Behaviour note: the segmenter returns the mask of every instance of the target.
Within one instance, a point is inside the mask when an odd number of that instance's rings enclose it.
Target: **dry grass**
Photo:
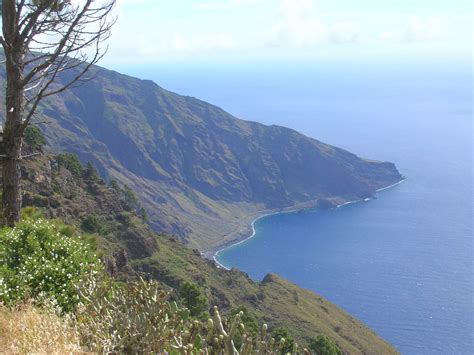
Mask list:
[[[46,353],[51,354],[82,353],[79,343],[79,337],[76,330],[68,325],[66,321],[57,316],[38,309],[30,305],[24,305],[13,310],[0,305],[0,354],[5,354]]]

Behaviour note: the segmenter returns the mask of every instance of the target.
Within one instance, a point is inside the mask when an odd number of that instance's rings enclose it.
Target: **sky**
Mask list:
[[[347,55],[364,57],[379,51],[399,56],[405,53],[416,53],[434,56],[471,57],[472,41],[472,20],[473,6],[471,0],[118,0],[116,11],[118,19],[109,42],[109,52],[104,61],[108,63],[149,63],[185,60],[219,61],[224,60],[237,61],[272,60],[318,56],[339,57]]]

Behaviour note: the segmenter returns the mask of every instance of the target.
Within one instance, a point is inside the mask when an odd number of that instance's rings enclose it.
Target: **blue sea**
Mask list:
[[[473,354],[473,244],[472,87],[472,70],[470,61],[422,61],[385,59],[369,61],[317,61],[207,66],[182,66],[178,64],[161,67],[121,70],[137,76],[153,80],[165,88],[182,94],[194,96],[222,107],[238,117],[264,123],[288,126],[317,139],[349,150],[363,157],[394,162],[407,179],[401,184],[377,194],[375,199],[327,211],[314,210],[270,216],[256,221],[256,236],[243,244],[224,250],[219,256],[219,261],[227,266],[239,268],[256,280],[260,280],[269,272],[277,273],[301,286],[315,291],[359,318],[404,354]]]

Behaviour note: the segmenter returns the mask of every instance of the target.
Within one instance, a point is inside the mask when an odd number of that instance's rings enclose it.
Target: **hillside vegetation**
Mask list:
[[[58,221],[44,220],[33,209],[27,209],[23,218],[14,228],[5,228],[0,231],[0,334],[0,352],[58,352],[131,353],[208,354],[219,353],[249,355],[255,350],[259,353],[298,353],[298,346],[285,330],[275,335],[269,333],[267,325],[262,325],[259,333],[257,321],[242,309],[227,319],[222,318],[217,307],[213,308],[212,315],[204,311],[206,300],[198,286],[187,283],[188,287],[181,287],[180,298],[171,300],[169,291],[156,281],[137,280],[121,283],[105,274],[96,256],[92,251],[93,245],[75,234],[74,229]],[[251,318],[256,326],[255,332],[245,326]],[[328,338],[327,343],[338,349],[337,345]]]
[[[217,305],[226,315],[239,306],[245,306],[260,323],[267,322],[271,330],[284,326],[300,344],[306,344],[320,333],[334,340],[339,347],[347,353],[384,354],[397,353],[394,349],[363,324],[323,298],[309,291],[302,289],[275,275],[269,273],[260,284],[252,280],[244,273],[237,270],[229,271],[217,268],[213,262],[202,258],[198,251],[187,248],[175,239],[155,233],[145,223],[146,217],[126,187],[114,182],[107,186],[90,166],[83,166],[71,155],[54,156],[46,154],[33,161],[27,161],[23,167],[24,205],[37,207],[46,218],[58,218],[74,226],[84,234],[88,234],[102,254],[107,268],[117,279],[130,280],[140,276],[157,280],[176,297],[180,297],[180,291],[186,283],[199,285],[207,301],[207,309]]]

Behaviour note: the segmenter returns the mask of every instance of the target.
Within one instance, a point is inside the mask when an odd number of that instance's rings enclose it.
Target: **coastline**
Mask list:
[[[389,189],[398,185],[402,183],[406,180],[408,179],[405,177],[404,176],[401,180],[393,184],[386,187],[381,188],[376,190],[376,193]]]
[[[273,215],[284,213],[289,213],[294,212],[299,210],[295,210],[293,211],[283,212],[279,212],[267,213],[257,217],[252,221],[250,225],[252,232],[253,233],[249,236],[244,238],[243,239],[224,247],[216,251],[213,255],[213,259],[217,266],[226,270],[231,270],[220,262],[218,261],[218,257],[219,253],[229,248],[236,246],[245,242],[253,238],[256,234],[255,223],[259,220],[265,217],[267,217]]]
[[[279,214],[293,213],[309,209],[313,209],[318,208],[314,205],[313,207],[292,207],[278,211],[265,213],[253,219],[253,220],[250,224],[251,232],[252,232],[250,236],[243,237],[235,242],[232,242],[228,245],[223,246],[212,254],[212,258],[215,263],[217,267],[227,270],[230,270],[230,268],[221,263],[218,259],[219,254],[223,251],[233,247],[241,244],[255,237],[256,234],[255,223],[259,220],[266,217]],[[349,201],[343,203],[335,206],[334,208],[340,208],[344,206],[360,202],[366,202],[371,200],[374,198],[366,198],[364,199]],[[382,188],[375,190],[375,194],[383,191],[394,187],[402,183],[407,179],[404,176],[400,181]],[[318,199],[313,202],[317,203]]]
[[[249,236],[248,233],[228,242],[213,250],[211,249],[201,255],[212,258],[218,267],[228,270],[231,270],[217,260],[218,254],[224,250],[243,243],[253,238],[256,234],[255,223],[259,220],[266,217],[279,214],[288,213],[294,213],[305,210],[314,209],[316,204],[319,199],[316,199],[289,207],[276,210],[269,210],[260,212],[250,223],[249,227],[250,227],[251,234]]]

